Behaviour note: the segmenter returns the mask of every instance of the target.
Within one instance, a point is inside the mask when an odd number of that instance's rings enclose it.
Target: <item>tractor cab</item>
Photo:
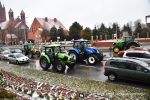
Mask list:
[[[74,40],[73,43],[73,47],[81,50],[81,49],[85,49],[84,48],[89,46],[89,42],[90,41],[81,39],[79,40]]]

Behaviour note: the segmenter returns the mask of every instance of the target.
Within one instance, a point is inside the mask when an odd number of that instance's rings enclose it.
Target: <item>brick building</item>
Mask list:
[[[14,13],[12,9],[10,9],[8,13],[9,17],[9,20],[1,22],[0,25],[0,41],[1,43],[10,44],[16,44],[20,42],[21,41],[25,41],[27,38],[28,26],[26,25],[25,12],[22,10],[20,14],[21,15],[16,18],[14,18]]]
[[[56,18],[52,19],[45,17],[46,18],[41,18],[35,17],[29,30],[28,35],[28,39],[34,40],[36,43],[36,41],[41,42],[41,41],[45,41],[48,40],[44,38],[43,40],[41,33],[42,34],[44,34],[43,30],[51,31],[49,30],[53,27],[54,27],[58,30],[60,28],[62,28],[64,32],[64,35],[68,35],[68,31],[60,21]]]

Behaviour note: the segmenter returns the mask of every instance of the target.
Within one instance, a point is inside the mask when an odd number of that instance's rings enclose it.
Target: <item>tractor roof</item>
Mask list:
[[[52,47],[60,47],[62,45],[58,44],[47,44],[43,46],[48,48]]]
[[[74,42],[88,42],[89,40],[84,39],[81,39],[77,40],[72,41]]]

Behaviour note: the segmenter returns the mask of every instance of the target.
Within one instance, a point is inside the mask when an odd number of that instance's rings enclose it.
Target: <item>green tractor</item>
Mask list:
[[[113,43],[113,52],[117,54],[118,52],[122,50],[126,50],[131,48],[140,47],[140,44],[137,42],[135,42],[133,36],[128,36],[128,34],[126,31],[123,35],[122,39],[118,40],[117,41]]]
[[[28,58],[33,58],[34,56],[39,57],[40,57],[40,52],[36,47],[35,49],[35,45],[33,43],[29,43],[27,41],[24,45],[24,51],[25,55],[28,55],[30,57]]]
[[[41,66],[43,70],[48,70],[52,64],[54,70],[58,72],[63,73],[65,71],[66,67],[66,64],[69,68],[73,69],[71,68],[74,68],[75,64],[75,62],[72,57],[63,52],[62,52],[60,44],[53,44],[49,45],[44,45],[44,52],[41,53],[40,62],[40,66]]]

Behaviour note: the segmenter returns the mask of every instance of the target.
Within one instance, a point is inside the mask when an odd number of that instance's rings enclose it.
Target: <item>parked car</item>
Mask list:
[[[129,50],[125,51],[122,57],[129,57],[134,58],[145,61],[146,62],[149,64],[150,64],[150,52],[148,51],[134,50]]]
[[[29,58],[23,54],[21,53],[13,53],[8,56],[9,63],[17,63],[15,64],[25,63],[29,62]]]
[[[131,48],[127,50],[134,50],[145,51],[149,51],[149,49],[141,47],[134,47],[136,48]],[[118,53],[118,57],[123,57],[123,55],[125,51],[119,51]]]
[[[22,53],[22,50],[18,49],[11,49],[11,52],[14,53]]]
[[[0,59],[3,60],[7,60],[9,55],[10,53],[11,55],[11,52],[7,50],[0,52]]]
[[[0,52],[7,51],[5,50],[9,51],[11,50],[7,47],[0,47]]]
[[[114,81],[120,78],[130,80],[128,79],[133,80],[139,81],[146,82],[150,83],[150,66],[145,62],[140,60],[128,58],[122,58],[116,57],[118,58],[112,58],[106,61],[104,68],[105,70],[104,75],[107,76],[109,77],[107,78],[111,81]]]

